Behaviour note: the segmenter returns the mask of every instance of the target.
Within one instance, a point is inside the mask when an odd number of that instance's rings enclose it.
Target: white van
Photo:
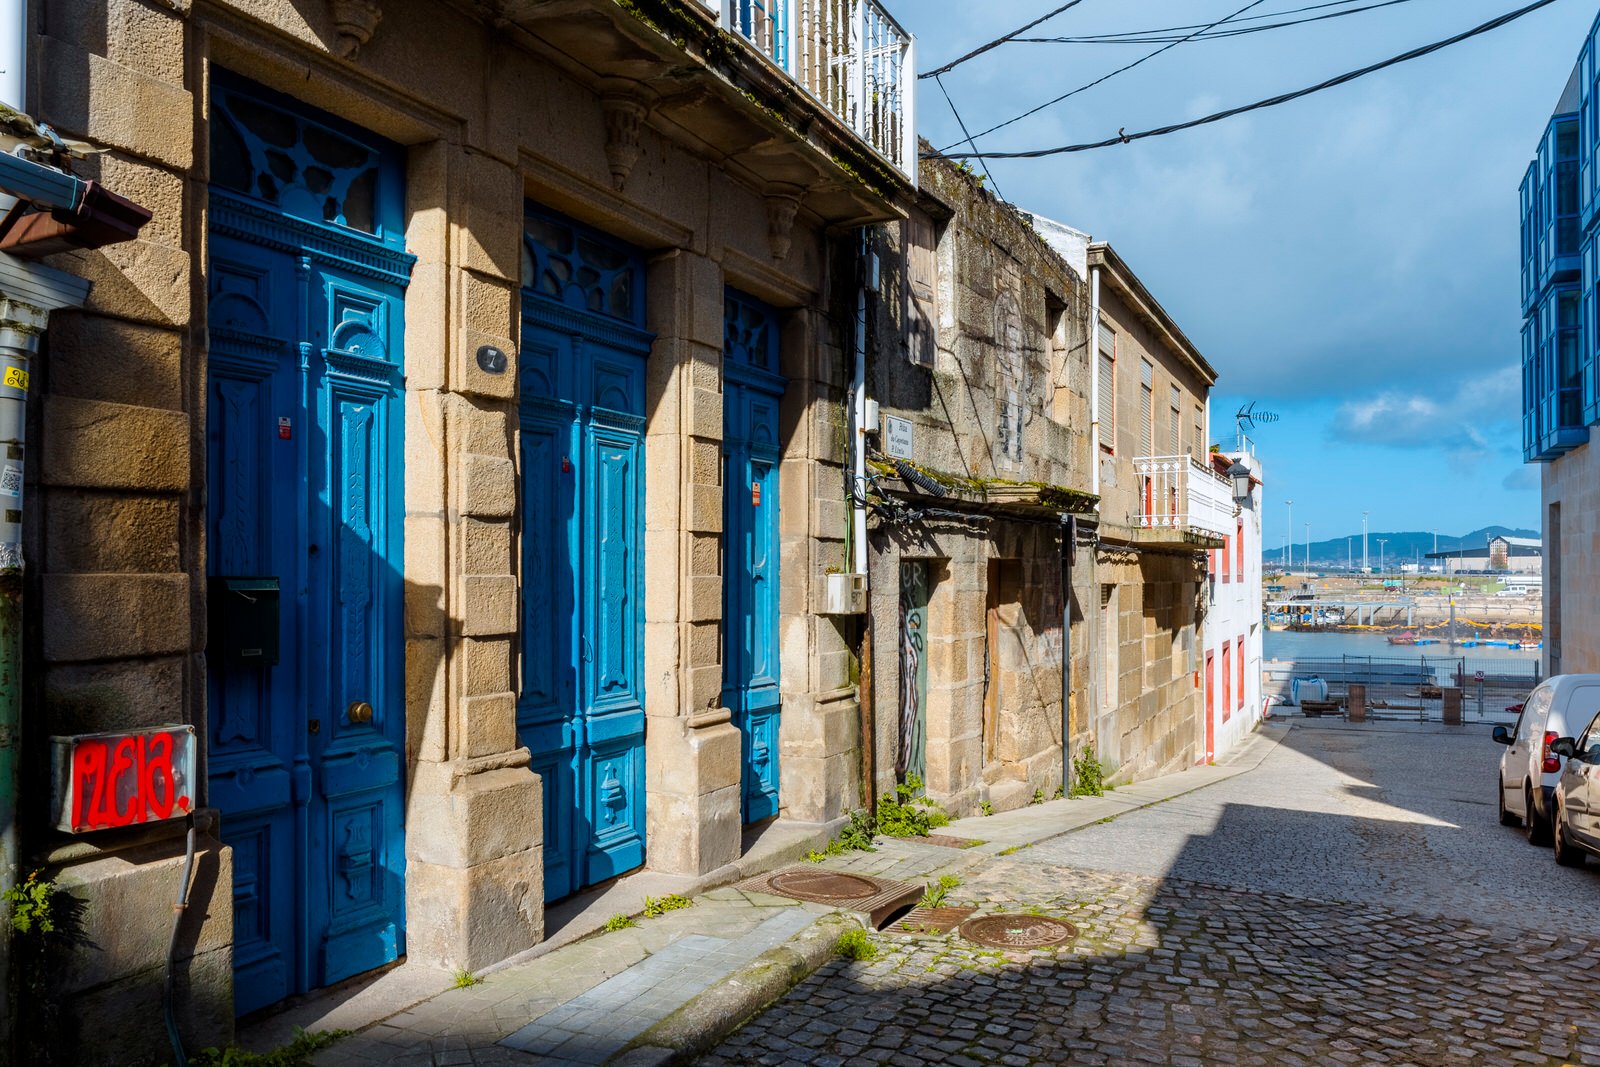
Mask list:
[[[1529,697],[1513,729],[1498,725],[1493,731],[1494,740],[1509,747],[1500,760],[1498,811],[1502,825],[1523,825],[1530,844],[1542,845],[1550,843],[1554,791],[1565,760],[1550,750],[1550,743],[1584,728],[1600,710],[1600,674],[1556,675],[1540,684]]]

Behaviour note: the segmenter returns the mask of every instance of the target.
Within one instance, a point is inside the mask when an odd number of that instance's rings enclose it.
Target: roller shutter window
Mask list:
[[[1098,328],[1100,369],[1098,403],[1101,425],[1101,443],[1104,450],[1115,453],[1116,428],[1115,385],[1115,333],[1102,323]]]
[[[1150,362],[1141,360],[1140,428],[1140,446],[1137,456],[1151,456],[1153,448],[1153,366]]]

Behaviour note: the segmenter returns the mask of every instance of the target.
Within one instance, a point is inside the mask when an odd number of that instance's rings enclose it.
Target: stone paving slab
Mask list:
[[[1052,800],[991,816],[972,816],[953,821],[940,832],[985,842],[971,851],[994,855],[1020,845],[1039,844],[1066,833],[1221,782],[1254,769],[1276,748],[1290,728],[1286,723],[1264,723],[1255,734],[1215,764],[1199,766],[1151,780],[1120,786],[1100,797],[1080,797]]]
[[[500,1042],[504,1046],[550,1058],[557,1062],[601,1063],[621,1053],[633,1040],[663,1020],[718,981],[813,923],[815,915],[797,909],[784,909],[772,915],[753,931],[735,940],[690,933],[631,968],[538,1017]]]

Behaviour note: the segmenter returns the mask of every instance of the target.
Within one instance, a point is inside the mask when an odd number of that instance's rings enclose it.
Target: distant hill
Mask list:
[[[1371,530],[1368,535],[1369,562],[1376,567],[1380,559],[1379,538],[1386,540],[1382,555],[1389,566],[1402,562],[1416,562],[1435,550],[1433,533],[1429,531],[1380,532]],[[1438,535],[1438,552],[1483,549],[1492,536],[1505,536],[1539,538],[1542,534],[1537,530],[1499,526],[1490,526],[1459,536]],[[1312,542],[1309,565],[1343,567],[1347,561],[1347,538],[1342,537]],[[1362,538],[1359,530],[1349,536],[1348,550],[1356,567],[1361,566]],[[1275,545],[1270,542],[1264,557],[1269,564],[1279,562],[1283,557],[1281,534]],[[1306,548],[1304,541],[1294,544],[1293,561],[1296,566],[1304,565]]]

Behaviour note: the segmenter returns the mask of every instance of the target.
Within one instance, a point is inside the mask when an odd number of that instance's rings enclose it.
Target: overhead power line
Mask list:
[[[935,77],[935,81],[948,104],[963,134],[967,134],[967,143],[974,151],[978,150],[968,131],[966,125],[943,82],[942,77]],[[985,161],[980,159],[979,164],[996,196],[1002,200],[1005,200]]]
[[[970,140],[984,136],[1011,125],[1056,104],[1096,86],[1120,74],[1127,72],[1191,39],[1200,33],[1227,22],[1253,8],[1260,6],[1266,0],[1251,0],[1253,1],[1229,15],[1206,26],[1187,37],[1165,45],[1143,56],[1136,60],[1040,105],[978,133]]]
[[[1245,113],[1278,105],[1353,81],[1372,73],[1436,52],[1453,45],[1499,28],[1551,4],[1557,0],[1538,0],[1450,38],[1420,47],[1363,68],[1345,73],[1311,86],[1195,119],[1131,134],[1121,131],[1117,135],[1095,142],[1028,151],[968,153],[940,153],[956,159],[1035,158],[1091,150],[1169,134],[1216,122]]]
[[[946,64],[936,69],[919,75],[919,80],[938,76],[948,72],[957,66],[989,51],[1068,10],[1078,5],[1083,0],[1070,0],[1068,2],[1012,32],[990,41]]]
[[[1216,40],[1318,22],[1412,2],[1412,0],[1383,0],[1365,6],[1324,13],[1308,17],[1258,25],[1225,28],[1197,34],[1188,39],[1197,41]],[[1047,44],[1084,44],[1119,45],[1160,43],[1180,40],[1172,34],[1196,27],[1178,27],[1120,34],[1070,37],[1014,37],[1015,43]],[[1274,13],[1237,20],[1242,22],[1335,6],[1330,4],[1321,4],[1314,7]],[[1340,0],[1347,4],[1351,0]]]

